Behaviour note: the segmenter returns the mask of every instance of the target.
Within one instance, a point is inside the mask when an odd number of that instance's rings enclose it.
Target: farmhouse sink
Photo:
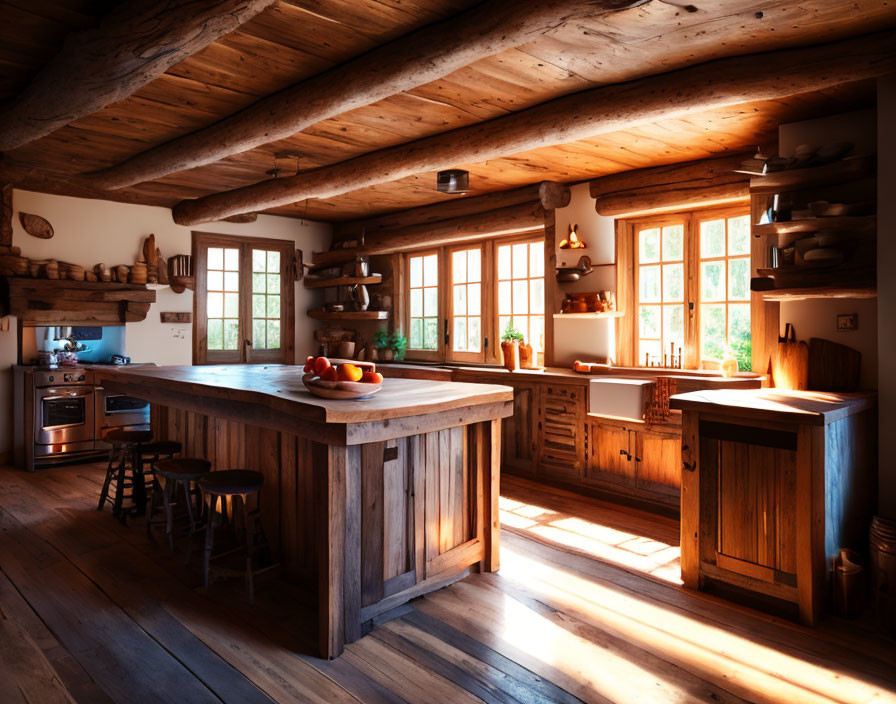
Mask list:
[[[618,377],[591,378],[589,388],[589,412],[601,415],[640,421],[644,418],[645,406],[653,379],[642,379]]]

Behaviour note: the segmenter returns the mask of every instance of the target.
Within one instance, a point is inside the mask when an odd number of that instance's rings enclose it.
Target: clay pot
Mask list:
[[[511,341],[501,341],[501,347],[503,358],[503,364],[508,371],[516,371],[520,366],[520,358],[518,341],[515,340]]]
[[[145,284],[147,281],[147,266],[145,262],[135,262],[133,266],[130,268],[129,275],[129,282],[136,284]]]
[[[533,347],[529,344],[524,342],[519,344],[519,358],[520,368],[525,369],[529,369],[533,368]]]
[[[355,342],[351,341],[341,341],[338,346],[338,357],[345,359],[353,359],[355,352]]]

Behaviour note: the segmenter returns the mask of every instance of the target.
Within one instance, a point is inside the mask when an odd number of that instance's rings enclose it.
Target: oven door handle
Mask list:
[[[49,395],[41,395],[39,399],[43,401],[56,400],[64,400],[72,398],[85,398],[94,394],[94,390],[72,391],[63,391],[54,389],[47,390]]]

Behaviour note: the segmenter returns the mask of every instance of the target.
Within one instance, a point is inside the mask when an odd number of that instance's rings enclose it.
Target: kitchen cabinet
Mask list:
[[[502,421],[502,466],[515,472],[527,475],[534,474],[536,467],[537,441],[538,435],[537,430],[539,411],[539,385],[514,383],[514,414]]]
[[[647,426],[642,423],[630,423],[592,417],[589,427],[589,455],[584,477],[586,482],[610,491],[620,491],[634,498],[676,506],[679,498],[680,476],[680,434],[676,426]]]
[[[537,474],[542,478],[564,481],[579,481],[585,462],[585,420],[586,416],[585,403],[586,387],[582,385],[545,384],[538,389],[538,427]]]
[[[714,581],[795,604],[801,621],[811,626],[818,617],[829,586],[833,560],[841,548],[861,549],[867,543],[867,532],[873,510],[876,480],[874,395],[868,394],[838,394],[810,395],[773,389],[748,391],[697,392],[673,396],[671,405],[683,411],[682,437],[681,562],[684,586],[699,589]]]

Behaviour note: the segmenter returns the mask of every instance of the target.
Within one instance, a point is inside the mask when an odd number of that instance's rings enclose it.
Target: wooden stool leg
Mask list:
[[[171,484],[174,481],[166,477],[163,492],[163,502],[166,520],[166,535],[170,550],[174,551],[174,543],[173,508],[171,502]],[[176,483],[175,485],[175,494],[176,492]]]
[[[120,454],[120,461],[115,472],[115,481],[116,493],[113,504],[113,516],[119,519],[122,523],[126,523],[126,514],[123,508],[123,502],[125,486],[127,458],[127,450],[125,447]]]
[[[142,452],[142,446],[138,443],[133,448],[132,461],[133,491],[135,506],[135,513],[138,515],[144,511],[146,504],[146,496],[145,479],[143,471]]]
[[[246,542],[246,583],[250,605],[254,603],[254,578],[253,567],[254,545],[254,529],[250,521],[250,519],[246,495],[239,495]]]
[[[113,445],[109,452],[106,475],[100,496],[97,510],[102,510],[108,497],[108,492],[114,473],[113,467],[117,454],[117,446]]]
[[[216,518],[216,507],[218,496],[211,495],[207,518],[203,558],[203,588],[208,589],[210,566],[210,562],[214,539],[214,533]]]
[[[192,494],[191,483],[188,479],[179,483],[183,489],[184,499],[189,525],[189,530],[187,538],[184,563],[188,564],[191,556],[193,539],[193,535],[196,530],[196,522],[192,504],[193,497]]]
[[[152,533],[151,529],[153,517],[155,513],[157,501],[159,497],[159,483],[158,478],[154,474],[150,486],[145,518],[145,527],[147,537],[152,537]]]

